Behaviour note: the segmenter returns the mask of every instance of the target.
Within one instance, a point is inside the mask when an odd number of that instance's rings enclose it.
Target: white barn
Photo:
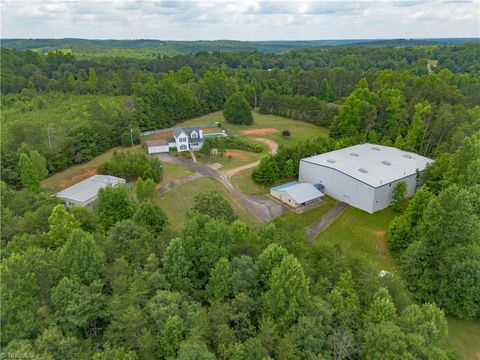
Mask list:
[[[83,206],[87,206],[91,204],[96,200],[99,190],[107,186],[115,186],[126,183],[125,179],[120,178],[108,175],[94,175],[67,188],[53,195],[63,200],[66,206],[70,207],[74,205]]]
[[[367,212],[372,213],[390,206],[392,199],[392,192],[397,182],[404,181],[407,185],[407,197],[412,196],[419,185],[419,179],[417,179],[417,172],[422,172],[433,160],[416,154],[391,147],[366,143],[314,156],[300,160],[299,181],[319,185],[323,193]]]

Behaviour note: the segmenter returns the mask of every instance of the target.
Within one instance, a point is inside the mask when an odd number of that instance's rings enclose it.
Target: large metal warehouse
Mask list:
[[[372,213],[390,206],[392,199],[392,193],[396,183],[403,181],[407,183],[407,197],[412,196],[419,184],[417,173],[423,171],[433,160],[416,154],[391,147],[366,143],[314,156],[300,160],[299,181],[314,184],[319,184],[323,193],[367,212]]]

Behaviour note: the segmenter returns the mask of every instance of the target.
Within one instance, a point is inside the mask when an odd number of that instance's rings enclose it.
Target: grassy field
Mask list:
[[[449,332],[448,337],[444,343],[444,346],[451,348],[451,347],[456,348],[468,359],[472,360],[476,360],[480,359],[480,320],[472,321],[461,320],[452,317],[448,317],[448,330]]]
[[[299,141],[318,136],[328,137],[328,129],[324,128],[308,123],[302,121],[285,118],[280,116],[259,114],[257,111],[253,111],[254,123],[251,125],[239,125],[227,123],[224,119],[222,112],[216,112],[203,116],[185,121],[179,125],[210,125],[216,122],[220,123],[222,127],[229,130],[235,135],[244,137],[251,140],[260,137],[267,138],[275,141],[280,145],[294,144]],[[260,132],[256,134],[244,134],[242,131],[254,129],[273,129],[271,134],[263,134]],[[291,132],[291,136],[287,137],[282,137],[281,132],[287,129]]]
[[[298,214],[292,211],[286,213],[282,215],[275,218],[273,222],[277,227],[287,231],[292,229],[293,227],[297,229],[300,228],[305,228],[310,225],[319,220],[336,204],[335,200],[325,195],[322,199],[325,203],[317,208],[310,210],[302,214]]]
[[[339,246],[343,249],[347,256],[358,256],[367,259],[375,269],[380,270],[384,269],[390,271],[395,270],[395,263],[387,248],[385,233],[389,223],[397,214],[392,209],[386,209],[374,214],[370,214],[352,207],[349,207],[326,229],[317,236],[316,243],[327,242]]]
[[[161,183],[158,185],[160,186],[179,178],[185,176],[192,174],[194,172],[189,169],[183,166],[175,164],[167,163],[163,163],[163,170],[162,174],[163,174]]]
[[[208,190],[217,190],[221,192],[229,202],[235,210],[240,219],[246,223],[252,224],[257,222],[255,218],[249,213],[239,204],[235,200],[228,191],[223,188],[217,181],[209,177],[208,177],[188,182],[168,192],[161,197],[159,201],[160,205],[167,215],[174,230],[179,230],[186,219],[188,210],[192,207],[195,195]]]
[[[198,162],[205,164],[209,164],[218,163],[222,165],[221,170],[225,170],[234,168],[255,162],[261,158],[262,154],[258,153],[249,152],[240,150],[226,150],[223,155],[212,155],[214,156],[196,155]]]
[[[251,179],[251,174],[254,168],[249,168],[251,169],[246,169],[239,172],[231,177],[231,181],[236,188],[241,192],[246,195],[254,195],[265,194],[269,193],[270,188],[271,187],[257,184]]]
[[[396,265],[394,260],[387,249],[385,234],[389,223],[397,214],[389,208],[374,214],[370,214],[354,208],[348,207],[340,217],[325,230],[319,234],[316,240],[317,243],[326,242],[338,245],[342,248],[347,256],[356,257],[363,257],[378,271],[384,269],[392,272],[397,273]],[[460,320],[452,317],[448,317],[449,335],[443,345],[447,348],[457,348],[467,359],[478,360],[480,353],[480,321],[470,321]]]
[[[132,151],[132,148],[128,147],[115,147],[100,155],[92,159],[91,161],[72,166],[60,172],[53,174],[42,181],[42,187],[46,192],[51,193],[57,192],[82,180],[95,174],[96,172],[96,168],[102,163],[110,159],[115,151]],[[143,151],[141,145],[138,145],[133,148],[136,151]]]

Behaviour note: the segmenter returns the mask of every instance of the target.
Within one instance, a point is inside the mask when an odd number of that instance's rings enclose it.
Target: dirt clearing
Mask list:
[[[241,133],[247,135],[267,135],[277,133],[279,132],[279,130],[274,128],[260,128],[256,129],[242,130]]]

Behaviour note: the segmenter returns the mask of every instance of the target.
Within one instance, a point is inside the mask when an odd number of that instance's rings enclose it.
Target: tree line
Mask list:
[[[43,193],[10,189],[2,182],[2,211],[30,218],[28,229],[18,231],[2,248],[2,348],[9,353],[31,353],[55,359],[73,358],[80,359],[256,359],[355,358],[372,359],[384,356],[425,359],[460,359],[459,353],[439,347],[447,332],[446,316],[436,305],[413,305],[404,293],[399,279],[390,275],[381,278],[363,262],[351,263],[338,249],[330,246],[309,247],[300,231],[286,231],[273,223],[254,229],[239,221],[233,209],[219,193],[209,192],[197,195],[185,225],[176,233],[169,227],[168,220],[156,201],[153,181],[138,182],[134,197],[125,185],[101,189],[94,208],[73,207],[70,211]],[[11,226],[19,223],[2,217],[2,221]]]

